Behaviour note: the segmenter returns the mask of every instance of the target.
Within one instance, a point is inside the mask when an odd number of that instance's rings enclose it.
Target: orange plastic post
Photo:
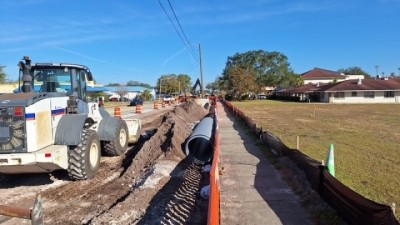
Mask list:
[[[138,104],[136,106],[136,114],[138,114],[142,113],[141,106],[142,105]]]
[[[115,107],[114,112],[114,117],[119,118],[121,118],[121,111],[119,107]]]
[[[158,101],[155,101],[154,104],[154,109],[159,109],[158,106]]]

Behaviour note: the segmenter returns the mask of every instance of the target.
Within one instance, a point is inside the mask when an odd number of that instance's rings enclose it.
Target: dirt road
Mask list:
[[[193,127],[208,113],[203,108],[193,103],[185,103],[170,110],[161,111],[162,115],[154,113],[147,118],[143,115],[143,129],[142,136],[138,144],[130,147],[125,155],[118,157],[102,157],[99,173],[92,180],[82,181],[69,181],[66,171],[58,171],[51,174],[39,174],[4,176],[0,175],[0,204],[24,207],[31,207],[36,195],[40,193],[43,201],[45,224],[167,224],[206,224],[208,201],[200,198],[198,193],[201,187],[208,183],[208,175],[201,173],[201,167],[192,164],[185,156],[183,150],[185,141],[191,133]],[[30,221],[0,217],[0,223],[5,225],[30,224]]]

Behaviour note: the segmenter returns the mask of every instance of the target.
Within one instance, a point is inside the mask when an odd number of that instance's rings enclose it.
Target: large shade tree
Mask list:
[[[1,66],[0,64],[0,84],[2,84],[6,82],[6,78],[7,78],[5,73],[4,70],[4,66]]]
[[[189,75],[183,74],[175,75],[177,74],[165,74],[167,75],[163,75],[158,79],[157,84],[157,90],[161,91],[162,94],[174,94],[179,93],[179,94],[185,91],[190,90],[191,86],[191,79]],[[160,87],[160,83],[161,85],[161,90]]]
[[[243,53],[236,53],[234,56],[228,57],[225,68],[222,75],[219,78],[219,87],[224,90],[237,93],[238,91],[242,93],[253,91],[260,91],[266,87],[279,87],[277,86],[285,87],[302,85],[301,78],[294,74],[287,57],[283,54],[275,51],[273,52],[269,52],[262,50],[250,51]],[[237,75],[239,80],[246,77],[245,82],[255,82],[252,85],[248,84],[244,85],[240,82],[234,82],[234,79]],[[242,86],[246,86],[247,90],[242,90]],[[235,85],[243,85],[239,87]],[[244,75],[239,73],[246,73]]]
[[[126,83],[126,86],[139,86],[147,88],[151,88],[151,86],[149,84],[140,82],[138,81],[131,81],[133,80],[129,81]]]
[[[371,78],[371,75],[366,72],[362,69],[360,68],[362,67],[355,66],[353,67],[349,67],[344,69],[340,69],[337,71],[343,73],[347,75],[364,75],[365,78]]]
[[[230,88],[232,96],[236,98],[241,98],[244,94],[258,90],[255,79],[255,71],[251,69],[245,69],[238,67],[233,67],[227,72],[228,76],[228,84]]]

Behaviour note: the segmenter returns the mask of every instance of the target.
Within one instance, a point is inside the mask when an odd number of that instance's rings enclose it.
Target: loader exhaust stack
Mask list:
[[[29,57],[28,56],[24,56],[23,59],[25,62],[20,61],[18,65],[20,69],[20,72],[21,70],[23,75],[22,77],[22,81],[23,83],[22,90],[25,94],[26,93],[32,92],[32,77],[30,73],[31,65],[31,61]]]

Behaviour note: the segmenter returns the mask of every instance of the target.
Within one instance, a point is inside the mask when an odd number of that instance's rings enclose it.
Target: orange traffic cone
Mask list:
[[[136,106],[136,114],[138,114],[142,113],[141,106],[142,105],[138,104]]]
[[[159,109],[158,106],[158,101],[155,101],[154,104],[154,109]]]
[[[119,107],[115,107],[114,112],[114,117],[122,119],[121,118],[121,111]]]

